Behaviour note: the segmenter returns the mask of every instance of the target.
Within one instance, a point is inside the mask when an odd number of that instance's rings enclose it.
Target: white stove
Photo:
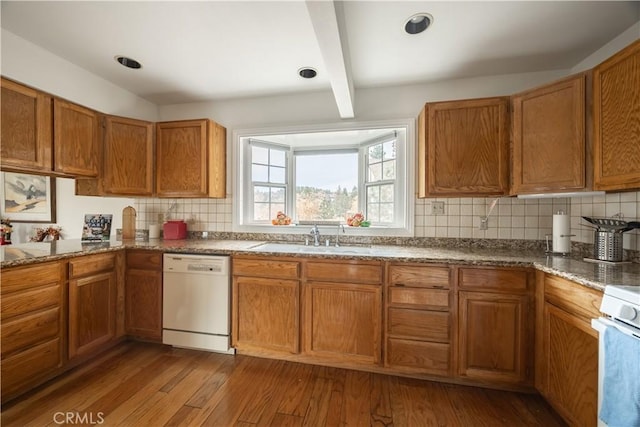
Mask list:
[[[626,286],[610,285],[605,288],[600,310],[605,316],[592,320],[592,327],[599,332],[598,400],[598,426],[602,427],[623,425],[640,426],[640,404],[637,392],[632,390],[640,390],[640,286]]]
[[[615,321],[620,321],[636,328],[640,328],[640,286],[625,286],[611,285],[605,287],[605,289],[600,310],[603,313],[609,316]]]

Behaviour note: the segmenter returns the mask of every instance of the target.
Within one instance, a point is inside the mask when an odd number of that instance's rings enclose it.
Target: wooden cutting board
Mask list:
[[[130,206],[128,206],[123,209],[122,232],[122,239],[135,239],[136,216],[136,212],[134,208]]]

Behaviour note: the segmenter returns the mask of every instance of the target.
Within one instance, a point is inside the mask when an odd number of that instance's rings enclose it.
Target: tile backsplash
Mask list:
[[[571,228],[574,242],[593,244],[593,229],[580,217],[585,216],[602,216],[611,217],[620,213],[623,219],[634,220],[640,216],[640,192],[611,193],[604,196],[573,198],[521,199],[510,197],[500,197],[488,218],[488,230],[480,230],[480,217],[486,216],[493,198],[450,198],[416,199],[414,223],[415,237],[539,240],[544,240],[545,236],[552,233],[552,215],[561,209],[571,215]],[[189,223],[189,231],[198,231],[228,232],[232,230],[232,198],[221,199],[137,199],[134,205],[137,211],[137,227],[146,229],[152,223],[162,223],[165,214],[173,202],[177,201],[177,209],[171,213],[171,218],[186,219]],[[640,247],[639,230],[625,233],[624,240],[624,248],[639,251]],[[432,202],[444,202],[444,214],[432,215]]]

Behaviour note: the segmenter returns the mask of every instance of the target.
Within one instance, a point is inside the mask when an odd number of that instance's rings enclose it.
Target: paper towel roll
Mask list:
[[[561,211],[553,215],[553,234],[552,251],[558,253],[569,253],[571,248],[570,223],[570,219],[568,215]]]
[[[152,239],[158,239],[160,236],[160,228],[159,224],[150,224],[149,227],[149,238]]]

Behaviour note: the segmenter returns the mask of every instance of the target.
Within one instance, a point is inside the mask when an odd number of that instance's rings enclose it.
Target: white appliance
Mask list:
[[[232,354],[236,351],[230,347],[230,258],[226,256],[164,254],[163,265],[163,343],[179,347],[191,348]]]
[[[599,336],[598,397],[598,427],[607,427],[606,423],[600,418],[604,394],[604,379],[607,362],[605,358],[604,332],[609,327],[613,327],[631,339],[640,341],[640,286],[606,286],[601,304],[600,311],[608,316],[592,320],[592,327],[599,331]],[[640,366],[640,352],[629,352],[622,349],[616,349],[615,353],[627,358],[632,366]],[[625,372],[624,378],[631,381],[631,388],[636,391],[636,397],[640,391],[640,377]]]

